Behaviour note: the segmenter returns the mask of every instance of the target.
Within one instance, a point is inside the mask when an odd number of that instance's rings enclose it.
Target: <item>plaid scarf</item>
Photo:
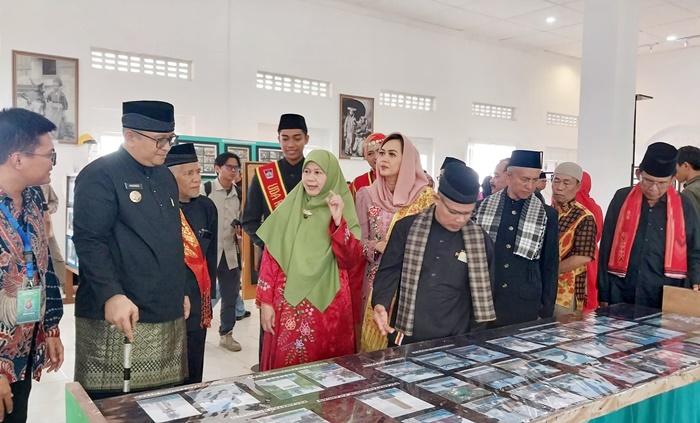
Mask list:
[[[547,221],[546,211],[542,202],[532,193],[524,202],[522,215],[516,233],[514,254],[530,260],[539,260],[541,253]],[[477,218],[477,224],[487,232],[495,243],[507,195],[506,188],[500,192],[485,198],[481,204]]]
[[[413,336],[415,304],[420,272],[422,267],[425,250],[433,220],[435,205],[418,214],[407,235],[402,272],[396,328],[408,336]],[[493,302],[488,262],[484,245],[484,233],[477,225],[470,221],[461,229],[467,258],[469,279],[474,315],[477,322],[495,321],[496,317]]]

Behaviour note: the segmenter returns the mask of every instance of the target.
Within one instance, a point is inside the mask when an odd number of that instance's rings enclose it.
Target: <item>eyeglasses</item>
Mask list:
[[[161,148],[165,147],[167,143],[167,145],[171,146],[178,140],[178,135],[173,134],[168,137],[160,138],[154,138],[143,133],[135,130],[131,129],[131,131],[150,139],[156,142],[156,147]]]
[[[648,188],[655,186],[661,191],[667,189],[669,185],[671,185],[672,181],[654,181],[647,179],[642,176],[640,181],[642,185]]]
[[[57,154],[55,150],[52,150],[51,153],[43,154],[36,153],[32,152],[21,152],[24,154],[32,156],[39,156],[44,157],[50,159],[53,166],[56,166]]]
[[[228,164],[224,164],[226,165],[221,166],[230,172],[236,171],[240,172],[241,168],[240,166],[236,166]]]

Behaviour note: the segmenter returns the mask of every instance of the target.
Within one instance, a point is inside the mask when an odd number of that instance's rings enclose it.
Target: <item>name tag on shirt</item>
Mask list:
[[[125,183],[125,189],[128,190],[143,190],[143,185],[140,183]]]
[[[39,322],[41,316],[42,288],[40,287],[25,288],[17,292],[17,320],[18,324]]]

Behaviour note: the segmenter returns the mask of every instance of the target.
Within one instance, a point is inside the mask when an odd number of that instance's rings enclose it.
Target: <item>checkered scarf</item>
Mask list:
[[[525,201],[521,218],[516,233],[514,254],[530,260],[536,260],[540,258],[547,221],[546,212],[542,202],[532,193]],[[507,194],[505,189],[500,192],[490,196],[483,200],[477,216],[477,224],[485,230],[495,243]]]
[[[420,272],[422,267],[425,250],[434,216],[435,206],[433,205],[419,214],[410,228],[406,243],[401,279],[401,283],[396,328],[408,336],[412,336],[414,323],[415,304]],[[476,322],[492,321],[496,319],[493,301],[488,262],[484,245],[484,232],[470,220],[461,230],[467,258],[469,282],[472,298],[472,305]]]

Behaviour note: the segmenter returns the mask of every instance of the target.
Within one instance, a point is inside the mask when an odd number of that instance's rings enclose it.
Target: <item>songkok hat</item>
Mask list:
[[[190,143],[186,143],[172,146],[166,157],[164,164],[168,167],[178,165],[189,163],[194,163],[198,162],[198,158],[196,154],[194,144]]]
[[[539,176],[539,179],[546,179],[547,177],[546,173],[545,172],[541,172]]]
[[[583,169],[578,164],[571,162],[563,162],[558,165],[554,170],[554,174],[561,174],[570,176],[574,178],[580,182],[583,177]]]
[[[527,168],[542,169],[542,157],[543,153],[541,151],[519,150],[513,150],[510,161],[508,167],[518,167]]]
[[[380,148],[382,143],[387,136],[382,133],[372,133],[365,138],[363,142],[363,150],[364,154],[370,151],[374,151]]]
[[[440,169],[441,170],[445,169],[448,164],[453,163],[459,164],[466,165],[465,162],[459,159],[452,157],[446,157],[443,162]]]
[[[640,170],[654,177],[668,177],[674,175],[676,171],[678,152],[676,148],[669,144],[662,142],[657,142],[650,145],[649,146],[640,165]]]
[[[163,133],[173,132],[175,127],[174,116],[174,108],[172,104],[159,101],[132,101],[123,103],[123,109],[122,124],[124,128],[150,132]]]
[[[438,192],[453,201],[460,204],[472,204],[476,202],[480,190],[479,177],[474,170],[462,163],[449,163],[445,166],[443,175],[441,177]]]
[[[300,129],[307,135],[308,131],[304,116],[296,114],[284,114],[280,117],[280,121],[278,127],[278,133],[283,130],[288,129]]]

